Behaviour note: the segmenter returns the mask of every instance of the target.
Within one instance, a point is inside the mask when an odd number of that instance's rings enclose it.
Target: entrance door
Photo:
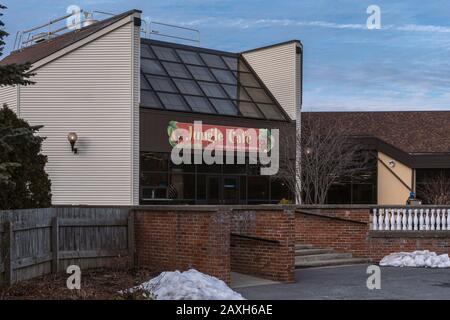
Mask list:
[[[210,204],[220,204],[221,202],[221,185],[221,177],[219,176],[208,176],[207,179],[207,186],[206,184],[207,192],[207,203]]]
[[[239,202],[239,181],[238,177],[233,176],[229,177],[224,175],[223,180],[223,203],[226,204],[238,204]]]

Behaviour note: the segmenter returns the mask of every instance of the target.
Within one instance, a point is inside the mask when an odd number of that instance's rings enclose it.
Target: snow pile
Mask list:
[[[172,272],[163,272],[158,276],[133,288],[126,290],[126,292],[143,291],[154,297],[158,300],[245,300],[242,296],[228,287],[225,282],[214,277],[202,273],[194,269],[183,272],[178,271]]]
[[[406,252],[393,253],[383,258],[380,262],[380,266],[408,267],[418,267],[441,268],[450,268],[450,259],[448,254],[437,255],[435,252],[431,252],[427,250],[422,251]]]

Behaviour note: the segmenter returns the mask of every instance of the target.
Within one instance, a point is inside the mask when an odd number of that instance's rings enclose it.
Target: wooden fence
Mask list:
[[[0,211],[0,282],[13,283],[51,273],[64,272],[69,265],[78,265],[82,270],[90,268],[130,266],[134,264],[134,225],[132,211],[127,208],[71,207],[53,207],[55,208]]]

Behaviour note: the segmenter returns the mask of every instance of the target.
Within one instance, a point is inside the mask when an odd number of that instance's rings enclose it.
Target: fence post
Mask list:
[[[14,267],[13,265],[14,261],[14,235],[13,224],[10,220],[4,223],[4,236],[3,245],[1,249],[4,254],[4,274],[5,282],[9,285],[14,284],[14,275],[13,277]]]
[[[128,242],[128,247],[129,255],[131,266],[133,269],[135,266],[135,253],[134,232],[134,212],[131,208],[129,213],[128,220],[127,230]]]
[[[52,220],[52,226],[51,230],[52,234],[52,273],[56,274],[57,272],[58,274],[59,266],[59,224],[58,217],[54,217]]]

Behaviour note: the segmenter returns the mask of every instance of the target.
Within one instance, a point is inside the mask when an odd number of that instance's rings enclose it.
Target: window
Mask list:
[[[162,75],[166,75],[166,73],[159,62],[155,60],[143,59],[141,61],[142,69],[144,73],[155,74]]]
[[[178,92],[177,91],[170,78],[166,77],[156,76],[147,75],[147,78],[150,83],[150,84],[155,91]]]
[[[185,110],[189,110],[186,105],[181,96],[177,94],[158,93],[158,95],[166,108],[166,109],[173,110],[180,110],[184,111]]]
[[[249,117],[261,118],[262,117],[260,113],[257,109],[256,105],[250,102],[239,102],[238,105],[239,110],[241,111],[242,115]]]
[[[235,106],[230,100],[212,99],[211,100],[215,108],[220,114],[231,115],[237,115],[238,113]]]
[[[225,93],[219,84],[213,83],[199,82],[200,85],[203,90],[207,96],[217,98],[225,98],[227,97]]]
[[[200,65],[204,65],[197,53],[191,51],[177,50],[178,53],[184,63],[191,64]]]
[[[169,48],[156,46],[152,46],[153,49],[155,53],[160,60],[164,60],[178,62],[179,60],[175,53],[173,49]]]
[[[166,69],[169,75],[173,77],[190,78],[191,78],[188,72],[184,66],[182,64],[169,62],[163,62],[162,64]]]
[[[141,90],[141,101],[144,107],[151,107],[158,108],[162,108],[162,106],[160,102],[156,96],[154,92],[151,91]]]
[[[192,80],[177,79],[173,79],[180,92],[184,94],[201,95],[203,95],[200,89],[196,83]]]
[[[230,71],[217,69],[211,69],[212,72],[219,82],[229,84],[235,84],[237,83],[236,79]]]
[[[142,154],[141,152],[141,171],[167,171],[168,167],[168,154],[162,153],[143,152]]]
[[[204,53],[200,53],[201,56],[205,62],[209,67],[226,68],[226,66],[225,64],[220,57],[221,56],[210,54]]]
[[[248,178],[248,199],[251,200],[269,200],[269,177],[267,176],[251,176],[249,177]]]
[[[214,112],[210,104],[207,99],[203,97],[185,96],[186,99],[189,105],[193,111],[208,113],[210,113]]]
[[[214,79],[208,69],[204,67],[194,66],[189,66],[191,65],[187,66],[190,72],[191,72],[195,79],[199,80],[208,81],[214,81]]]
[[[169,199],[195,199],[195,175],[191,174],[172,174],[170,180],[170,184],[168,187],[168,195]]]

